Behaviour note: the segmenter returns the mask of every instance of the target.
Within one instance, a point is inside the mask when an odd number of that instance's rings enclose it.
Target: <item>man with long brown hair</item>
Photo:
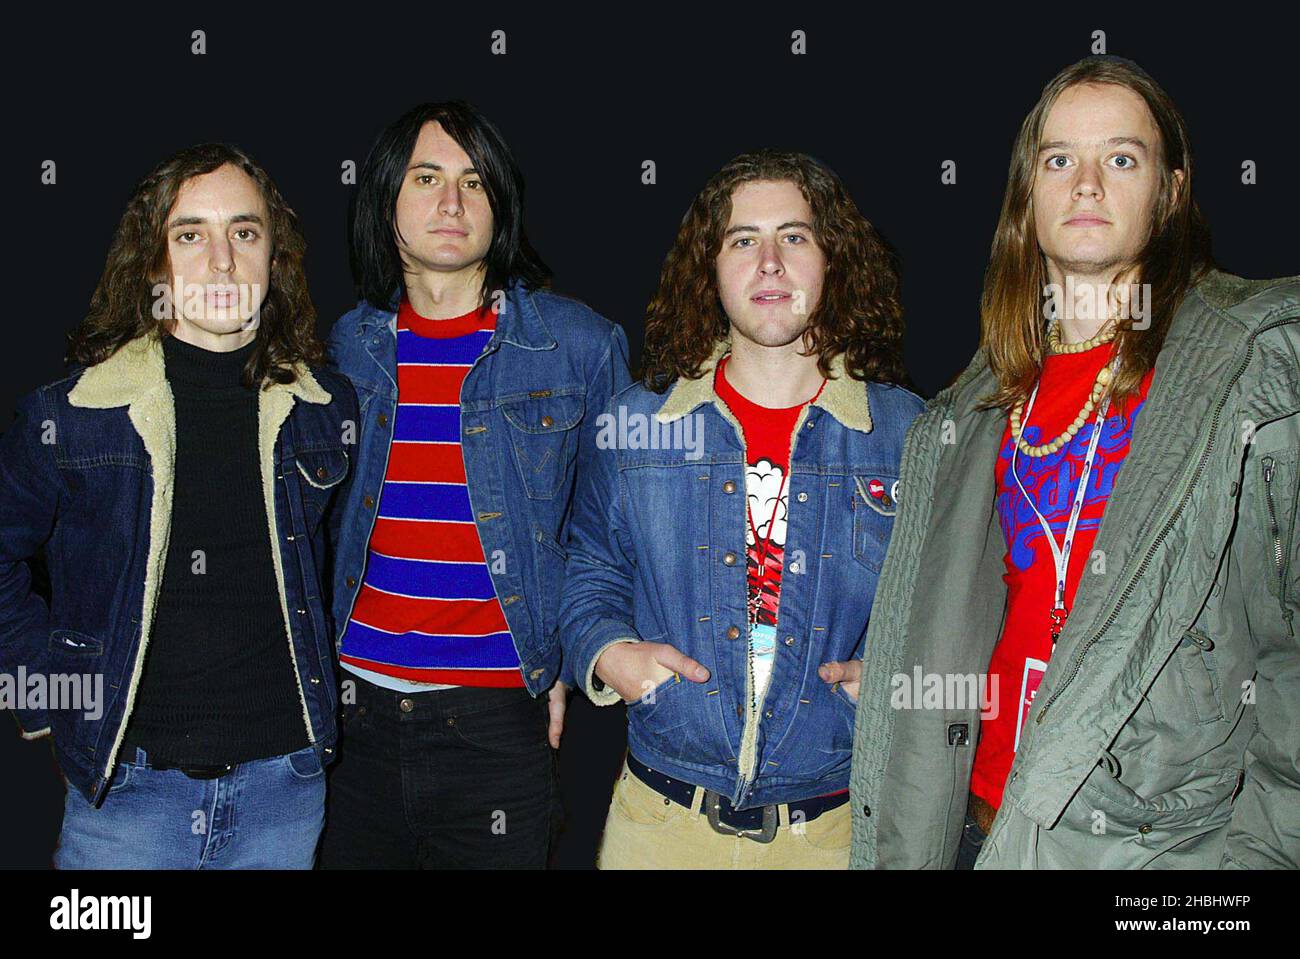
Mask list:
[[[647,309],[644,380],[616,395],[604,413],[595,466],[578,488],[560,631],[572,680],[597,704],[628,703],[628,753],[607,818],[600,867],[845,868],[849,849],[847,777],[861,646],[895,512],[901,437],[922,402],[905,388],[898,276],[883,243],[832,171],[805,155],[764,151],[737,157],[712,178],[690,207],[663,269],[658,292]]]
[[[355,393],[346,378],[324,367],[302,265],[305,245],[294,214],[264,171],[237,147],[205,143],[171,156],[140,182],[123,215],[87,317],[69,338],[74,374],[24,397],[0,449],[0,669],[42,678],[46,689],[88,687],[105,694],[92,705],[31,696],[16,713],[26,739],[49,733],[68,789],[56,863],[59,868],[310,868],[324,815],[325,774],[338,734],[328,565],[337,534],[336,494],[344,487],[358,414]],[[45,547],[52,589],[49,603],[33,592],[25,561]]]
[[[1165,92],[1136,63],[1095,56],[1070,66],[1049,82],[1019,131],[984,289],[982,346],[970,366],[913,424],[902,469],[907,488],[865,657],[852,780],[855,867],[1004,868],[1226,868],[1300,865],[1300,744],[1294,713],[1300,695],[1295,536],[1300,445],[1300,279],[1247,281],[1214,269],[1209,232],[1193,198],[1193,166],[1185,122]],[[962,676],[978,680],[979,697],[960,696]],[[936,696],[913,694],[935,677]]]

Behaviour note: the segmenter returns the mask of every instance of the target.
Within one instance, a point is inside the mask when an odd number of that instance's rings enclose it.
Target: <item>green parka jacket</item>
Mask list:
[[[976,868],[1159,868],[1300,867],[1300,540],[1296,531],[1300,465],[1300,278],[1251,282],[1215,270],[1189,291],[1171,324],[1125,460],[1098,531],[1091,562],[1029,715],[1000,808]],[[996,385],[981,351],[955,383],[932,400],[908,431],[900,471],[897,516],[866,641],[851,776],[853,824],[852,868],[952,868],[958,851],[980,721],[980,699],[962,693],[984,674],[1001,631],[1006,601],[1003,560],[1006,547],[995,508],[994,466],[1007,414],[975,407]],[[936,676],[947,695],[917,701],[898,692]]]

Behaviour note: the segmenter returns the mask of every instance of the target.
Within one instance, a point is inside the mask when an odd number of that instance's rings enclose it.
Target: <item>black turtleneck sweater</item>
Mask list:
[[[214,765],[282,755],[309,745],[275,576],[258,454],[258,392],[240,384],[241,373],[257,345],[255,340],[233,352],[217,353],[165,336],[162,345],[167,379],[175,400],[176,446],[170,538],[142,675],[124,745],[144,747],[151,760],[180,765]]]

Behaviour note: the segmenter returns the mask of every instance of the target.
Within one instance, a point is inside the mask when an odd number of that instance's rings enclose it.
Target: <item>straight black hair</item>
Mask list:
[[[482,178],[493,216],[493,238],[486,257],[486,272],[479,302],[484,304],[491,291],[503,290],[516,279],[528,290],[546,285],[552,273],[528,241],[523,226],[524,179],[503,137],[493,124],[470,104],[460,100],[420,104],[410,110],[380,134],[362,168],[351,219],[350,263],[359,294],[378,309],[388,309],[403,284],[403,271],[396,240],[395,205],[420,132],[426,123],[436,121],[465,152]]]

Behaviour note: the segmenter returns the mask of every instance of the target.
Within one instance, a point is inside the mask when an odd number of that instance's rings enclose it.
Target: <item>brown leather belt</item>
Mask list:
[[[982,798],[971,792],[968,802],[968,812],[982,831],[987,835],[991,832],[992,825],[997,812],[996,808]]]

